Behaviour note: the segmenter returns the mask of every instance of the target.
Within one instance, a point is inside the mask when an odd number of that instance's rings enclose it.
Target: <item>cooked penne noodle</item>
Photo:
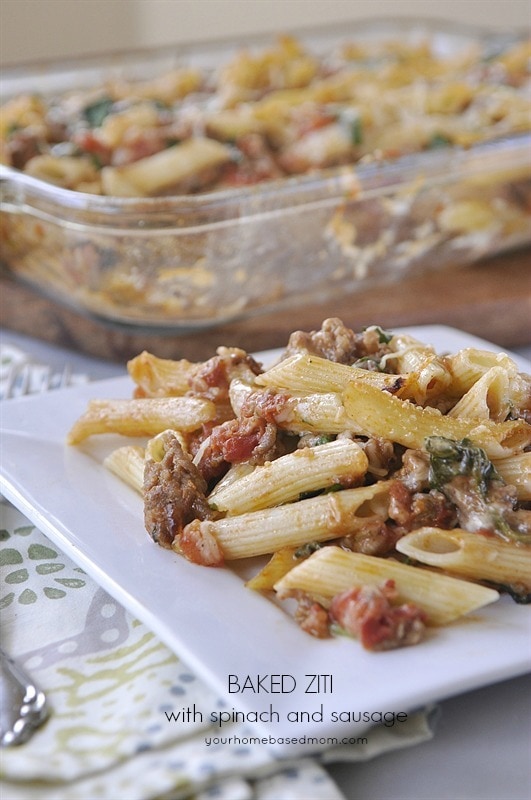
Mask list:
[[[432,346],[422,342],[410,335],[406,334],[392,335],[389,345],[394,354],[385,357],[392,360],[398,372],[408,373],[418,371],[426,361],[427,358],[437,357],[435,351]]]
[[[166,429],[148,440],[145,450],[145,457],[158,462],[162,461],[166,453],[168,444],[173,439],[177,439],[183,450],[187,453],[187,444],[184,436],[181,431],[172,429]]]
[[[266,592],[272,591],[275,584],[300,562],[295,555],[297,551],[294,547],[287,547],[276,551],[260,571],[247,582],[246,585],[250,590]]]
[[[229,142],[235,141],[238,137],[253,133],[261,133],[265,132],[266,127],[263,122],[256,117],[248,105],[244,105],[230,109],[217,109],[206,115],[205,122],[205,129],[208,135],[218,140]]]
[[[444,397],[450,381],[450,376],[444,365],[437,356],[427,356],[422,364],[418,369],[411,372],[406,382],[404,391],[401,394],[401,398],[413,400],[421,405],[430,404],[436,404],[440,397]]]
[[[256,383],[260,385],[286,389],[295,392],[315,393],[332,392],[340,392],[345,388],[349,381],[355,378],[393,392],[398,390],[403,382],[399,375],[395,375],[372,371],[334,362],[321,357],[304,353],[300,353],[284,359],[256,378]]]
[[[343,490],[272,508],[254,511],[213,521],[194,521],[184,530],[196,528],[199,534],[203,526],[217,541],[227,561],[268,554],[285,547],[299,547],[312,541],[326,541],[352,533],[361,528],[366,515],[371,513],[371,502],[375,503],[378,509],[382,496],[387,496],[388,486],[386,482],[382,481],[371,486]],[[178,536],[173,549],[179,550]]]
[[[511,408],[510,382],[508,372],[501,367],[490,367],[461,398],[455,406],[448,412],[447,416],[453,418],[466,418],[482,420],[492,419],[496,422],[501,422],[505,420]]]
[[[256,466],[252,465],[247,462],[232,464],[229,469],[225,474],[218,482],[208,497],[214,499],[218,491],[223,492],[233,484],[239,482],[243,477],[247,476],[255,470]]]
[[[114,96],[126,100],[132,97],[154,99],[166,104],[171,103],[184,97],[191,92],[199,90],[201,86],[202,78],[200,71],[196,69],[183,67],[184,68],[173,69],[156,77],[142,81],[128,81],[121,77],[113,79],[109,82],[109,86],[112,90]]]
[[[133,488],[139,494],[143,494],[143,485],[145,458],[145,449],[140,446],[131,445],[118,448],[114,450],[104,459],[103,463],[106,468],[112,472],[125,483]]]
[[[408,401],[404,401],[374,387],[360,382],[350,382],[343,395],[345,410],[357,431],[369,435],[386,437],[404,446],[415,449],[422,449],[426,438],[432,436],[441,436],[456,440],[470,439],[475,445],[483,448],[490,457],[499,458],[521,451],[531,443],[531,426],[522,420],[496,423],[489,420],[483,421],[451,418],[432,408],[423,408]]]
[[[240,416],[242,409],[244,403],[253,391],[253,386],[246,381],[236,378],[235,378],[230,382],[229,391],[229,397],[231,406],[235,415]]]
[[[62,187],[71,189],[78,188],[81,183],[98,183],[98,173],[90,159],[86,158],[46,155],[38,155],[30,159],[26,167],[26,172],[32,176]]]
[[[357,586],[381,586],[388,580],[394,581],[398,594],[396,603],[412,602],[426,612],[428,624],[441,625],[449,623],[498,599],[499,595],[497,591],[465,581],[407,565],[391,559],[385,559],[346,551],[332,545],[316,551],[307,559],[288,572],[273,588],[282,599],[298,591],[305,592],[322,604],[327,606],[335,595]]]
[[[487,581],[503,586],[512,586],[521,587],[527,593],[531,592],[531,546],[513,544],[460,529],[445,530],[431,527],[424,527],[407,534],[398,541],[396,547],[399,552],[418,562],[477,581]]]
[[[531,452],[527,452],[516,454],[510,457],[496,460],[494,460],[494,465],[499,474],[506,483],[516,486],[518,500],[523,501],[531,500]]]
[[[368,460],[362,449],[352,440],[344,438],[313,447],[307,447],[283,456],[256,468],[249,474],[223,487],[218,486],[208,497],[209,504],[216,510],[232,515],[269,507],[275,506],[295,500],[302,494],[326,488],[338,484],[353,484],[361,481],[367,470]]]
[[[125,400],[91,400],[86,411],[76,422],[69,432],[67,440],[69,444],[77,444],[92,435],[114,433],[127,436],[153,436],[167,429],[175,429],[188,432],[196,430],[206,423],[216,418],[216,405],[210,401],[194,397],[180,397],[178,398],[148,398]]]
[[[105,193],[109,195],[133,197],[160,194],[208,168],[216,167],[231,160],[230,148],[212,139],[198,137],[190,139],[149,156],[123,166],[115,167],[104,167],[101,172],[102,185]]]
[[[474,348],[464,348],[454,354],[447,356],[445,360],[452,377],[449,391],[456,396],[463,396],[491,367],[500,367],[510,373],[517,373],[517,368],[515,362],[508,355]]]
[[[436,354],[433,347],[425,345],[410,336],[401,334],[392,338],[389,345],[396,352],[392,355],[383,356],[385,360],[391,360],[395,371],[407,377],[403,391],[398,395],[405,399],[411,399],[422,405],[429,401],[433,401],[445,393],[451,381],[451,375],[443,359]]]
[[[289,405],[289,409],[284,418],[278,421],[279,426],[295,433],[314,432],[328,434],[338,434],[344,432],[350,432],[363,433],[363,429],[359,425],[356,420],[348,415],[339,393],[331,393],[311,394],[301,397],[292,397]],[[375,392],[381,392],[377,388]]]
[[[324,358],[304,353],[300,353],[287,358],[257,377],[256,384],[299,392],[339,392],[345,389],[348,382],[355,379],[376,386],[404,399],[412,399],[419,403],[442,395],[450,381],[450,375],[443,362],[429,349],[417,350],[415,352],[415,364],[418,369],[413,369],[411,361],[403,366],[397,362],[397,374],[373,371],[330,361]],[[398,362],[401,354],[397,352],[385,355],[382,360]]]
[[[189,380],[197,371],[201,365],[192,363],[185,359],[175,360],[159,358],[147,351],[143,352],[127,362],[127,368],[129,375],[137,385],[143,396],[147,397],[174,396],[184,395],[190,388]]]

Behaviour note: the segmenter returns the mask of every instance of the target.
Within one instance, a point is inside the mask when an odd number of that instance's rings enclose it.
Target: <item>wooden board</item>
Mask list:
[[[202,360],[213,355],[218,345],[239,346],[250,352],[284,346],[292,329],[315,330],[326,317],[338,316],[355,329],[374,323],[387,328],[418,324],[445,324],[485,338],[504,348],[531,344],[531,250],[524,250],[473,265],[436,273],[310,306],[286,309],[187,335],[146,333],[116,328],[82,316],[42,296],[3,273],[0,277],[0,310],[2,325],[6,328],[97,357],[122,362],[146,349],[162,357]]]

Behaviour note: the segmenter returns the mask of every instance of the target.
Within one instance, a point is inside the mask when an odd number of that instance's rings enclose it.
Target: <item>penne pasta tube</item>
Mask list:
[[[226,560],[233,560],[272,553],[286,547],[296,548],[313,541],[319,542],[341,537],[360,529],[364,522],[364,517],[371,512],[371,502],[377,503],[389,491],[387,482],[382,481],[371,486],[344,490],[268,509],[254,511],[213,521],[207,520],[191,522],[185,529],[185,533],[193,536],[195,528],[200,536],[202,527],[215,538]],[[180,553],[179,536],[173,546]]]
[[[513,544],[460,529],[445,530],[431,527],[424,527],[407,534],[396,543],[397,550],[415,561],[470,579],[480,581],[487,581],[504,586],[520,587],[527,593],[531,592],[531,546]]]
[[[233,109],[217,109],[206,116],[205,123],[205,128],[208,134],[217,140],[233,142],[239,137],[251,133],[261,133],[264,129],[264,124],[253,114],[250,106],[244,104]]]
[[[518,500],[523,501],[531,500],[531,452],[527,452],[516,454],[510,457],[496,460],[493,462],[496,469],[499,474],[506,483],[516,486]]]
[[[232,464],[228,470],[218,482],[213,490],[210,497],[214,496],[217,491],[224,491],[230,487],[233,484],[240,481],[245,476],[250,474],[256,469],[256,465],[252,465],[247,462],[238,463]]]
[[[246,583],[247,588],[257,591],[269,592],[273,590],[273,586],[289,571],[300,562],[295,557],[296,549],[291,547],[286,547],[274,553],[270,559],[259,572]]]
[[[128,100],[132,97],[139,98],[155,99],[168,104],[184,97],[188,94],[201,88],[202,77],[200,71],[196,69],[183,67],[169,71],[150,79],[131,82],[120,77],[112,80],[109,84],[109,88],[116,98]]]
[[[501,458],[522,450],[531,443],[531,426],[522,420],[498,423],[488,420],[480,421],[473,419],[457,419],[446,416],[434,408],[423,408],[395,397],[375,387],[359,382],[350,382],[343,395],[345,410],[359,433],[386,438],[413,449],[422,449],[426,438],[430,436],[441,436],[455,440],[469,439],[476,445],[483,448],[490,458]]]
[[[402,334],[393,336],[388,345],[397,352],[384,356],[384,360],[391,360],[396,371],[404,376],[405,382],[404,390],[398,394],[404,398],[411,399],[423,406],[428,400],[432,401],[446,393],[447,388],[451,381],[451,375],[443,359],[437,355],[432,347],[422,343],[410,336]]]
[[[301,591],[310,595],[326,607],[335,595],[357,586],[381,586],[388,580],[394,581],[398,594],[396,603],[412,602],[426,612],[428,624],[441,625],[451,622],[498,599],[499,595],[495,590],[455,578],[410,566],[397,561],[347,551],[335,546],[326,546],[314,553],[307,559],[288,572],[273,588],[281,599]]]
[[[506,419],[511,407],[510,381],[508,372],[501,367],[492,367],[483,374],[448,413],[447,417],[478,419],[484,420],[491,419],[497,422],[501,422]]]
[[[361,427],[357,423],[346,411],[340,395],[333,392],[328,393],[317,393],[299,397],[292,397],[289,403],[289,407],[282,419],[276,420],[279,427],[296,433],[313,432],[328,434],[339,434],[343,432],[363,432]],[[380,392],[379,388],[374,391]]]
[[[338,392],[343,391],[350,380],[357,380],[378,387],[404,399],[412,399],[421,404],[444,393],[450,380],[450,375],[441,359],[434,355],[431,349],[416,350],[415,366],[419,369],[413,370],[411,363],[406,364],[407,369],[397,368],[397,374],[374,371],[334,362],[324,358],[304,353],[300,353],[283,360],[256,378],[256,384],[278,388],[283,388],[295,392],[315,393],[320,392]],[[388,353],[383,359],[398,361],[400,353]]]
[[[158,462],[163,460],[167,450],[168,444],[173,439],[177,439],[183,451],[188,452],[187,444],[184,436],[179,430],[167,429],[162,431],[152,438],[148,440],[145,450],[145,458]]]
[[[144,468],[145,464],[145,451],[143,447],[131,445],[118,448],[112,451],[103,461],[104,466],[124,482],[140,494],[144,493],[143,492]]]
[[[229,388],[229,397],[232,410],[235,415],[239,417],[244,403],[254,390],[253,387],[249,383],[238,378],[234,378],[230,383]]]
[[[388,344],[393,351],[393,355],[388,354],[387,358],[392,360],[397,366],[397,371],[407,373],[418,371],[427,359],[436,355],[433,347],[418,340],[412,336],[407,334],[394,334]]]
[[[280,457],[262,466],[256,467],[253,472],[221,488],[218,485],[208,498],[209,505],[216,510],[232,515],[279,505],[298,499],[301,494],[327,488],[336,484],[351,485],[360,481],[367,471],[368,459],[362,449],[352,440],[344,438],[313,447],[307,447]]]
[[[321,357],[303,353],[299,353],[283,360],[260,375],[256,379],[257,384],[270,387],[287,389],[291,391],[308,393],[337,392],[343,391],[349,381],[355,378],[395,393],[400,389],[403,383],[401,376],[372,371],[331,361]]]
[[[441,360],[435,355],[426,356],[418,368],[406,375],[404,389],[397,395],[404,399],[409,399],[421,405],[429,404],[436,405],[439,399],[445,398],[447,387],[450,381],[450,375]]]
[[[102,186],[106,194],[118,196],[147,196],[161,193],[206,169],[218,166],[231,160],[230,148],[212,139],[195,137],[124,166],[112,167],[104,167],[101,172]]]
[[[205,423],[216,418],[216,405],[210,401],[201,398],[187,397],[178,398],[148,398],[124,400],[91,400],[84,414],[77,420],[69,432],[67,440],[69,444],[77,444],[92,435],[114,433],[127,436],[153,436],[167,429],[175,429],[188,432],[198,429]]]
[[[201,365],[195,364],[185,359],[175,360],[159,358],[147,351],[143,352],[127,362],[127,369],[130,376],[145,397],[170,396],[184,395],[190,388],[189,381]]]
[[[510,373],[517,373],[517,367],[515,363],[508,355],[474,348],[464,348],[452,355],[446,356],[445,360],[452,378],[448,392],[457,396],[462,396],[489,370],[493,367],[500,367]]]
[[[29,175],[65,188],[76,189],[81,182],[95,182],[97,178],[97,171],[89,158],[70,157],[66,156],[58,157],[46,154],[35,156],[28,161],[25,170]]]

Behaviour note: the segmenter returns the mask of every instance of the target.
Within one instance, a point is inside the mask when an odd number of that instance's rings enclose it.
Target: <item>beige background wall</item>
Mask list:
[[[370,16],[409,16],[442,18],[492,27],[531,28],[531,0],[0,0],[0,66],[50,58],[105,52],[198,39],[213,39],[259,32],[281,31],[328,22],[350,21]]]

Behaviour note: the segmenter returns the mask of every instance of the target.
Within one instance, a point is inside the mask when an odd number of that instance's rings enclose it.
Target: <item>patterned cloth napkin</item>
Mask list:
[[[223,707],[223,701],[150,631],[109,596],[7,501],[0,503],[0,546],[2,636],[3,644],[47,694],[51,709],[50,718],[28,743],[2,751],[3,799],[13,800],[94,800],[101,798],[135,800],[187,798],[229,800],[339,800],[343,797],[322,765],[337,760],[361,760],[432,738],[432,719],[425,711],[409,715],[407,722],[393,728],[377,727],[368,732],[362,744],[333,749],[322,755],[282,762],[263,746],[252,743],[253,729],[243,725],[210,726],[210,710]],[[206,722],[176,721],[181,709],[195,707]],[[210,740],[232,737],[236,744],[209,744]]]
[[[337,761],[359,761],[430,739],[434,733],[432,709],[411,714],[401,726],[372,728],[357,745],[336,747],[317,756],[283,760],[256,741],[256,734],[250,726],[232,723],[220,727],[209,722],[212,709],[223,708],[223,701],[138,620],[115,601],[41,533],[22,513],[5,500],[0,502],[0,604],[3,648],[23,666],[47,695],[52,714],[27,743],[2,750],[2,786],[0,796],[5,800],[178,800],[182,798],[229,800],[340,800],[343,796],[323,765]],[[184,708],[202,711],[202,721],[184,718]]]

